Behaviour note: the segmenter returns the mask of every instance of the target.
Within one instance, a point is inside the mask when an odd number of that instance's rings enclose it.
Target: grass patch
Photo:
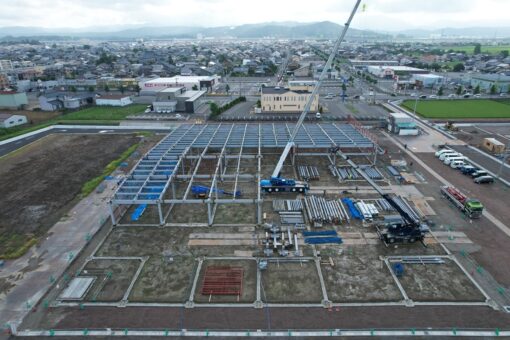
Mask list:
[[[425,100],[421,101],[418,101],[416,111],[420,115],[426,118],[450,119],[473,118],[510,118],[510,110],[508,104],[507,106],[508,100],[503,101],[487,100]],[[403,102],[402,106],[412,111],[414,110],[415,100],[408,100]]]
[[[124,119],[128,116],[140,113],[144,111],[147,105],[139,104],[136,104],[123,107],[97,106],[91,107],[85,109],[64,114],[60,119],[70,121],[79,120],[84,121],[88,120],[109,121],[119,121]]]
[[[51,125],[64,124],[74,124],[78,125],[82,124],[93,125],[118,125],[120,121],[124,119],[128,116],[143,112],[146,107],[145,105],[137,104],[121,107],[96,106],[77,111],[71,112],[49,120],[43,123],[30,126],[30,125],[14,127],[6,129],[0,129],[0,140],[4,140],[47,127]]]
[[[481,53],[484,54],[497,54],[501,53],[501,51],[505,50],[509,50],[510,52],[510,45],[504,45],[494,46],[486,45],[482,45],[481,48]],[[455,51],[464,52],[468,54],[473,54],[474,52],[475,45],[461,45],[457,46],[453,45],[451,46],[438,46],[438,48],[445,50],[451,50]]]
[[[88,181],[82,186],[81,193],[81,197],[85,197],[95,190],[95,189],[104,179],[104,177],[108,176],[126,159],[138,148],[139,144],[140,143],[136,143],[128,148],[127,150],[122,153],[119,157],[108,164],[103,171],[102,174]]]
[[[0,236],[0,243],[3,247],[2,251],[0,254],[0,258],[5,260],[10,259],[15,259],[20,257],[28,251],[33,245],[37,243],[37,238],[28,235],[16,234],[12,234],[9,236],[4,235]]]

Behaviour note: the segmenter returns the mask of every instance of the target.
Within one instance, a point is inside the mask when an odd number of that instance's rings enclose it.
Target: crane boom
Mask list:
[[[272,177],[279,177],[279,174],[290,151],[294,145],[294,140],[307,114],[308,114],[316,95],[317,95],[322,82],[331,66],[334,59],[338,51],[339,47],[345,36],[352,20],[362,0],[357,0],[353,9],[339,37],[335,43],[332,51],[323,69],[317,82],[314,87],[311,95],[308,99],[304,108],[291,134],[288,142],[273,172]]]

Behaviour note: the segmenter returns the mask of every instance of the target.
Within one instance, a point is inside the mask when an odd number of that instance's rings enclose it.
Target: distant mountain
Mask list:
[[[312,23],[284,22],[276,22],[235,26],[213,27],[187,27],[181,26],[159,27],[137,27],[116,28],[112,27],[91,29],[68,29],[64,28],[54,29],[35,27],[6,27],[0,28],[0,36],[11,36],[16,37],[27,36],[31,37],[57,35],[66,37],[111,39],[156,38],[193,38],[200,34],[206,37],[220,38],[224,37],[245,38],[289,38],[293,39],[314,38],[333,38],[337,37],[343,26],[328,21]],[[347,36],[353,38],[375,38],[380,39],[389,38],[389,35],[375,32],[350,28]]]
[[[510,27],[468,27],[466,28],[442,28],[430,30],[420,29],[401,30],[396,32],[385,32],[392,34],[402,34],[416,38],[443,37],[455,37],[478,38],[510,38]]]

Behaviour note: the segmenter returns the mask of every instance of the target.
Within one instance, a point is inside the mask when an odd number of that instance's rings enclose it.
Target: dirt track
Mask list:
[[[56,222],[65,215],[79,193],[84,182],[100,174],[105,166],[138,140],[134,135],[51,135],[0,159],[0,250],[0,255],[23,244],[29,237],[42,235]]]

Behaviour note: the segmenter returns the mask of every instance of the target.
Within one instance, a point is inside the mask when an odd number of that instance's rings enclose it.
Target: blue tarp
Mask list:
[[[363,216],[358,210],[355,206],[352,200],[348,198],[343,198],[342,201],[343,202],[346,204],[352,217],[353,218],[363,220],[364,218]]]
[[[303,236],[307,237],[310,236],[336,236],[337,234],[338,233],[334,230],[325,230],[323,231],[303,231]]]
[[[134,221],[138,221],[138,220],[143,213],[147,206],[147,204],[140,204],[131,215],[131,220]]]
[[[340,244],[342,243],[342,239],[339,237],[312,237],[308,238],[305,238],[305,243],[308,244],[322,244],[331,243]]]

